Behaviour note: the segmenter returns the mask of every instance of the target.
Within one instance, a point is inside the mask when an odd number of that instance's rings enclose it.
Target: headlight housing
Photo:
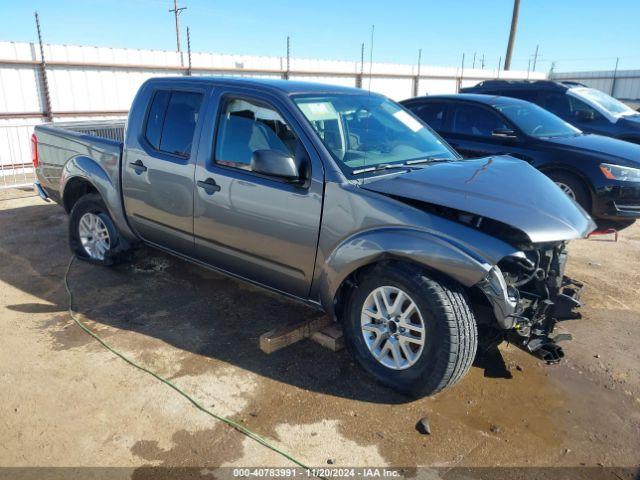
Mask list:
[[[605,177],[609,179],[614,180],[632,182],[640,182],[640,169],[617,165],[604,163],[600,164],[600,168]]]

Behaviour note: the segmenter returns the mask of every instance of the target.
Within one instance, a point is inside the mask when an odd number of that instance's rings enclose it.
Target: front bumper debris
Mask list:
[[[565,356],[558,342],[571,338],[567,335],[559,335],[553,336],[554,328],[559,321],[580,319],[582,315],[577,311],[581,307],[580,294],[585,285],[564,275],[567,254],[564,243],[539,245],[503,259],[478,286],[491,305],[494,318],[505,339],[548,363],[557,363]]]

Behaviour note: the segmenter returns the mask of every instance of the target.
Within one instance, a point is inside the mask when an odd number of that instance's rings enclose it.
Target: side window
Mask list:
[[[430,102],[418,106],[411,109],[417,116],[425,122],[433,129],[437,131],[442,130],[446,113],[446,104],[441,102]]]
[[[154,96],[149,111],[145,131],[146,140],[157,150],[183,157],[189,157],[191,150],[195,128],[198,118],[202,97],[201,93],[177,91],[157,91]]]
[[[575,97],[570,95],[566,95],[569,101],[572,116],[577,118],[581,118],[581,113],[587,113],[588,115],[592,115],[593,119],[601,118],[602,116],[598,111],[583,101]]]
[[[540,100],[539,105],[549,111],[556,115],[566,119],[572,116],[572,111],[568,96],[563,92],[540,92]]]
[[[215,150],[215,162],[222,165],[249,170],[252,156],[254,151],[264,149],[276,150],[291,156],[295,158],[298,145],[298,139],[290,127],[274,108],[264,103],[246,99],[233,98],[228,100],[223,108],[219,121]]]
[[[165,117],[160,144],[159,150],[181,156],[186,157],[190,155],[195,128],[197,123],[200,106],[202,99],[202,94],[191,92],[174,91],[171,95]]]
[[[498,115],[483,107],[469,104],[459,104],[452,108],[451,132],[455,133],[475,136],[490,137],[493,131],[500,128],[508,128]]]
[[[167,107],[171,93],[168,91],[157,91],[154,95],[147,118],[147,122],[145,132],[145,136],[147,140],[155,149],[159,149],[163,123]]]

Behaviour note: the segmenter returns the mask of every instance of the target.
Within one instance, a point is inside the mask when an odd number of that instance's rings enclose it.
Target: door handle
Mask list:
[[[136,162],[131,162],[130,165],[138,174],[147,171],[147,167],[144,165],[142,161],[138,159]]]
[[[197,181],[197,186],[204,189],[207,194],[211,195],[216,192],[221,190],[221,187],[217,184],[216,184],[215,180],[211,178],[208,178],[204,181]]]

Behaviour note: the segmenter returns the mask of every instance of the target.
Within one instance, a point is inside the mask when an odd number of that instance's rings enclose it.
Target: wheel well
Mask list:
[[[80,198],[89,193],[98,193],[97,189],[86,179],[76,177],[69,180],[65,187],[63,195],[63,204],[67,214],[71,211],[73,207]]]
[[[585,176],[580,173],[568,168],[559,167],[555,167],[550,167],[546,169],[539,170],[546,175],[549,176],[554,172],[566,174],[571,176],[575,178],[584,186],[586,190],[589,194],[592,204],[595,193],[591,184],[591,182],[586,179]]]
[[[334,320],[338,320],[340,317],[352,292],[358,284],[360,278],[368,272],[381,267],[396,266],[412,268],[416,268],[428,272],[430,277],[434,279],[442,278],[460,284],[455,279],[443,273],[428,266],[402,258],[387,258],[379,259],[356,269],[346,277],[338,288],[334,297],[334,305],[333,310]],[[472,294],[470,289],[462,285],[468,295]]]

